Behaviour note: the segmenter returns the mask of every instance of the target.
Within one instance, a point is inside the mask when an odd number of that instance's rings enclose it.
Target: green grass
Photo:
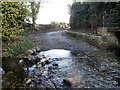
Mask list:
[[[12,57],[22,52],[24,52],[24,51],[34,47],[35,46],[32,41],[24,40],[22,41],[20,41],[6,46],[3,46],[3,52],[7,52],[8,56]]]

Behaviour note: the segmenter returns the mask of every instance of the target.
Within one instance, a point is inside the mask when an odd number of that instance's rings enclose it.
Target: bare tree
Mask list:
[[[35,24],[35,22],[37,18],[38,12],[39,14],[39,10],[41,6],[41,4],[46,0],[40,0],[38,1],[30,2],[31,10],[31,15],[33,26],[35,27],[36,22]]]

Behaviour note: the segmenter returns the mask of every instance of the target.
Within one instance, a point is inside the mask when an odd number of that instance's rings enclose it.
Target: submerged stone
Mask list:
[[[28,53],[33,54],[35,52],[32,50],[27,50]]]
[[[29,85],[32,81],[33,80],[29,79],[26,81],[26,85]]]
[[[51,64],[54,66],[58,66],[58,64],[56,63]]]
[[[0,67],[0,75],[4,75],[5,71],[4,72],[3,68]]]
[[[63,79],[63,83],[67,86],[70,87],[68,86],[72,86],[72,84],[69,80],[65,79]]]

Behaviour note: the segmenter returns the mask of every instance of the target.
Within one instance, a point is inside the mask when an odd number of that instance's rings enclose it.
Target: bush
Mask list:
[[[1,33],[0,36],[2,36],[2,39],[5,40],[17,40],[15,39],[19,37],[19,32],[23,31],[22,30],[22,26],[27,15],[28,11],[26,8],[26,4],[25,6],[24,3],[14,2],[1,2],[2,7],[1,12],[2,10],[2,33],[1,31],[2,35]]]

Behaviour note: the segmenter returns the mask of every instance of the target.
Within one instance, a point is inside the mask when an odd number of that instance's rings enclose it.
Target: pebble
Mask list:
[[[40,48],[38,47],[34,48],[36,49],[36,52],[40,52]]]
[[[32,83],[30,86],[31,89],[35,87],[34,86]]]
[[[41,68],[43,66],[40,64],[36,66],[38,67],[36,68]]]
[[[58,66],[58,64],[56,63],[51,64],[54,66]]]
[[[26,50],[31,54],[35,53],[33,51],[33,50]]]
[[[18,61],[20,62],[21,63],[25,60],[22,59]]]
[[[68,86],[72,86],[72,84],[69,80],[65,79],[63,79],[63,83],[67,86],[70,87]]]
[[[27,85],[31,83],[33,81],[30,79],[29,78],[26,82]]]
[[[44,58],[42,56],[38,54],[39,55],[34,56],[37,57],[35,58],[40,60]]]
[[[54,70],[59,68],[57,67],[59,66],[53,66],[52,69],[54,69]]]
[[[35,61],[37,59],[33,56],[32,56],[27,59],[30,61]]]
[[[45,85],[47,89],[51,88],[55,88],[54,84],[49,80],[45,82]]]
[[[116,79],[120,80],[120,76],[116,76],[118,75],[114,76],[114,79]]]
[[[4,75],[5,71],[4,72],[3,68],[0,67],[0,75]]]
[[[32,48],[33,53],[37,52],[36,51],[35,47],[33,50]]]
[[[35,58],[38,62],[39,61],[43,59],[42,57],[36,55]]]
[[[115,81],[113,81],[113,84],[117,85],[118,83]]]
[[[49,79],[54,77],[54,74],[49,74]]]
[[[44,71],[42,75],[45,76],[48,74],[48,71]]]
[[[51,70],[51,73],[55,74],[57,71],[58,70]]]
[[[42,55],[43,58],[46,58],[45,55]]]
[[[49,69],[47,70],[52,70],[53,67],[51,66],[47,68]]]
[[[41,64],[42,67],[46,65],[45,64],[43,61]]]
[[[43,59],[39,61],[44,62],[47,61],[45,60],[47,59]]]
[[[34,75],[35,72],[34,72],[36,68],[36,65],[31,66],[33,67],[28,68],[28,73],[30,76]]]
[[[25,63],[23,59],[19,60],[20,65],[24,66]]]
[[[97,85],[93,85],[97,88],[100,88],[102,86]]]
[[[36,70],[35,71],[35,75],[40,76],[41,75],[41,71],[38,69]]]
[[[38,80],[38,84],[42,84],[43,81],[40,77]]]
[[[45,64],[50,64],[50,62],[51,61],[47,60],[46,59]]]

